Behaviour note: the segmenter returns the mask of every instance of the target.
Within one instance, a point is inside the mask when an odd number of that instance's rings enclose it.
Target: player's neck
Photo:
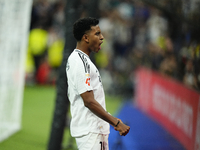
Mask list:
[[[84,45],[80,43],[77,43],[76,48],[77,49],[83,52],[89,56],[90,55],[90,51],[89,51],[88,47],[87,47]]]

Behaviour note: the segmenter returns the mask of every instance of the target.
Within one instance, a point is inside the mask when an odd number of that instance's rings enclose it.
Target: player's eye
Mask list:
[[[96,35],[100,35],[100,32],[97,32]]]

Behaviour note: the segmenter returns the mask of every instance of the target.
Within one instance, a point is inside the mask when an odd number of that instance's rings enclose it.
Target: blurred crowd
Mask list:
[[[161,10],[137,0],[101,0],[99,3],[99,14],[98,18],[100,21],[99,25],[104,36],[104,42],[99,53],[94,55],[94,60],[101,73],[102,78],[105,90],[109,93],[114,94],[132,95],[134,90],[133,84],[134,80],[134,72],[138,67],[143,66],[156,71],[162,74],[168,78],[172,78],[179,81],[186,86],[197,91],[200,91],[200,42],[199,38],[194,38],[186,24],[181,23],[175,28],[167,15]],[[62,0],[34,0],[32,10],[29,43],[27,52],[26,73],[26,84],[54,84],[58,73],[58,67],[60,66],[62,59],[62,54],[64,47],[65,20],[64,11],[66,1]],[[171,1],[164,0],[162,2],[166,4]],[[85,4],[86,0],[83,0],[81,2]],[[196,11],[195,7],[190,11]],[[196,19],[199,19],[197,14]]]
[[[64,39],[65,27],[65,17],[64,15],[65,1],[61,0],[52,1],[48,0],[34,0],[33,3],[32,8],[30,28],[29,40],[27,52],[26,69],[26,84],[32,85],[33,84],[55,84],[56,78],[58,73],[58,69],[61,64],[63,56],[64,45],[65,41]]]

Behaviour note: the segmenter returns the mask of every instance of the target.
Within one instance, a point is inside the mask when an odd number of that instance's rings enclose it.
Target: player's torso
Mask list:
[[[98,94],[100,94],[104,96],[104,94],[102,82],[100,74],[98,70],[91,60],[90,60],[89,56],[82,52],[83,51],[77,50],[75,49],[68,60],[69,61],[67,67],[68,68],[69,66],[69,71],[67,71],[68,73],[68,77],[72,79],[71,81],[72,85],[69,86],[73,86],[74,85],[73,83],[78,82],[73,79],[73,78],[75,75],[76,74],[85,74],[85,78],[84,81],[87,86],[91,86],[91,87],[93,90],[95,95]],[[74,71],[77,67],[79,68]],[[77,70],[81,70],[79,71],[77,71]]]

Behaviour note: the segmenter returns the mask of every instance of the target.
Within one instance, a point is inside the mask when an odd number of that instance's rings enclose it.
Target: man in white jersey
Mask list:
[[[91,52],[96,52],[96,53],[100,50],[100,46],[103,42],[104,38],[98,25],[99,21],[97,19],[88,17],[89,18],[83,18],[76,21],[73,26],[73,32],[74,36],[77,41],[76,49],[72,52],[68,59],[66,70],[68,82],[68,96],[70,101],[70,105],[71,115],[72,116],[70,128],[71,134],[76,140],[77,145],[79,150],[108,150],[108,135],[110,132],[110,124],[118,131],[120,135],[125,136],[129,131],[130,127],[124,124],[120,119],[116,118],[109,114],[106,110],[105,101],[105,97],[101,79],[99,72],[95,65],[92,62],[89,57]]]

